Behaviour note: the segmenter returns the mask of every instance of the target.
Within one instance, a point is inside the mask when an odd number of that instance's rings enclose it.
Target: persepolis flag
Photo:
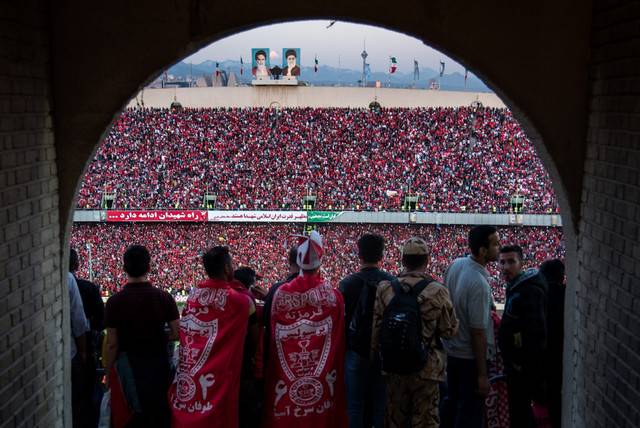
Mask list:
[[[414,59],[414,80],[419,80],[419,65],[418,61]]]
[[[445,69],[445,62],[441,61],[440,62],[440,71],[439,76],[442,77],[443,77]]]
[[[464,78],[465,87],[466,87],[468,78],[468,69],[465,69]]]
[[[180,322],[180,348],[178,365],[175,378],[169,392],[169,398],[172,414],[172,428],[238,427],[238,405],[242,358],[237,357],[243,353],[244,342],[248,324],[250,301],[249,297],[234,290],[229,282],[209,279],[197,285],[189,297]]]
[[[389,73],[392,74],[396,72],[397,68],[397,61],[396,57],[392,56],[391,58],[390,56],[390,64]]]
[[[264,427],[346,428],[348,424],[345,402],[344,367],[345,340],[344,335],[344,302],[341,294],[317,274],[305,274],[278,288],[274,295],[270,323],[271,328],[270,355],[266,369],[266,393]]]
[[[318,59],[316,54],[314,61],[314,72],[318,72],[318,63],[319,65]]]
[[[243,75],[243,60],[241,56],[240,59],[240,74]]]
[[[214,67],[216,67],[215,72],[216,77],[220,75],[219,64],[220,63],[216,62],[216,66]]]

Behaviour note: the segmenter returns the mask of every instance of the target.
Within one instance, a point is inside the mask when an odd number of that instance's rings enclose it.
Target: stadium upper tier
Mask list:
[[[558,205],[547,173],[525,133],[507,109],[462,107],[458,108],[431,108],[395,108],[374,112],[364,109],[334,108],[166,109],[131,109],[124,111],[116,121],[89,166],[78,195],[78,209],[101,208],[103,194],[115,194],[114,207],[128,209],[203,208],[205,192],[216,196],[216,209],[250,210],[255,209],[301,209],[304,195],[316,196],[315,210],[400,210],[408,195],[418,196],[417,210],[437,212],[506,212],[512,195],[524,195],[524,211],[531,213],[558,212]]]
[[[79,252],[82,261],[80,276],[88,279],[90,267],[96,283],[108,294],[118,290],[127,280],[122,268],[122,255],[129,244],[141,244],[147,246],[152,255],[152,270],[150,278],[153,283],[176,294],[186,292],[204,276],[200,255],[213,245],[229,245],[236,266],[251,266],[264,276],[261,285],[268,286],[287,277],[286,243],[291,234],[302,233],[302,226],[293,224],[241,224],[237,223],[163,224],[129,224],[82,223],[73,225],[70,245]],[[340,279],[359,268],[356,240],[366,232],[378,233],[385,237],[386,249],[383,268],[396,274],[400,269],[400,250],[402,242],[412,236],[424,237],[431,248],[429,270],[434,277],[441,279],[452,260],[468,252],[467,238],[470,226],[456,226],[372,224],[318,224],[317,229],[323,237],[325,252],[322,273],[336,286]],[[555,257],[564,258],[563,234],[561,228],[533,227],[499,227],[498,231],[502,245],[519,243],[524,249],[526,267],[537,266],[544,261]],[[503,282],[498,278],[497,263],[490,263],[488,268],[493,278],[491,282],[495,299],[498,303],[504,300]]]

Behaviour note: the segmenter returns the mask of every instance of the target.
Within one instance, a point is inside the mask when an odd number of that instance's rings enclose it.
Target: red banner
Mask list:
[[[206,222],[208,219],[207,210],[179,210],[157,211],[129,211],[107,210],[107,222]]]

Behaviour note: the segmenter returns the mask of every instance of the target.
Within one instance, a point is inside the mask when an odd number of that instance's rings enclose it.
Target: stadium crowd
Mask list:
[[[382,109],[379,113],[363,109],[326,108],[274,109],[128,109],[121,114],[100,146],[84,177],[77,200],[78,209],[100,209],[103,192],[116,192],[115,207],[129,209],[180,208],[202,208],[205,191],[217,195],[217,209],[300,209],[303,196],[309,193],[317,195],[316,209],[339,210],[400,210],[404,195],[419,194],[418,210],[448,212],[507,212],[511,195],[518,193],[525,197],[525,211],[537,213],[558,212],[558,206],[548,175],[528,138],[509,110],[488,108],[456,108]]]
[[[237,265],[251,266],[263,277],[260,285],[266,287],[280,280],[287,267],[286,240],[290,235],[302,233],[302,225],[288,224],[239,224],[235,223],[175,224],[106,224],[76,223],[73,227],[71,245],[76,248],[82,260],[80,275],[88,279],[91,268],[94,281],[101,287],[104,295],[110,295],[126,283],[126,276],[122,270],[121,256],[126,248],[133,243],[144,245],[150,250],[154,257],[150,279],[157,285],[176,295],[187,294],[193,285],[202,280],[204,273],[198,261],[204,251],[213,245],[229,246]],[[400,244],[411,236],[421,236],[431,245],[430,273],[434,278],[443,279],[445,269],[453,259],[467,253],[468,226],[401,225],[383,224],[358,225],[333,224],[316,226],[325,241],[326,255],[322,273],[334,284],[358,267],[357,240],[364,233],[379,233],[389,242],[382,268],[393,273],[400,271]],[[521,245],[528,256],[524,266],[536,266],[545,260],[564,257],[563,235],[560,228],[528,227],[505,227],[499,229],[502,241]],[[504,302],[504,289],[498,279],[497,265],[489,265],[488,269],[495,281],[492,285],[495,301]]]

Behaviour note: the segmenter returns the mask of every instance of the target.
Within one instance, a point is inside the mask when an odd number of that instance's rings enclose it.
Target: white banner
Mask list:
[[[285,223],[296,222],[301,222],[303,223],[307,221],[307,213],[304,211],[208,211],[208,222],[281,222]]]

